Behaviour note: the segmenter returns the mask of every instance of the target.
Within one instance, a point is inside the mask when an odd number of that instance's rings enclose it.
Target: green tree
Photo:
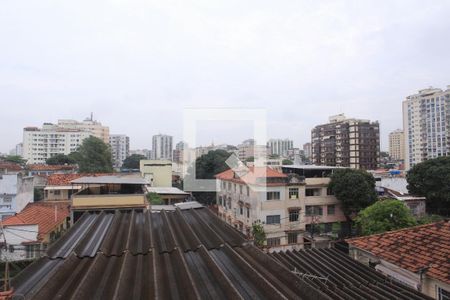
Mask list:
[[[69,156],[75,159],[79,167],[79,173],[106,173],[113,172],[112,163],[112,157],[109,145],[105,144],[102,140],[93,136],[91,136],[85,139],[84,139],[77,152]]]
[[[75,162],[75,160],[69,156],[67,155],[62,154],[58,154],[51,157],[46,160],[46,164],[51,165],[57,165],[74,164]]]
[[[247,158],[246,157],[245,162],[254,162],[254,160],[255,160],[253,156],[251,156]]]
[[[165,204],[161,197],[156,193],[152,192],[146,194],[147,200],[151,205],[163,205]]]
[[[387,231],[396,230],[417,225],[417,223],[411,212],[401,201],[393,199],[389,199],[385,200],[379,200],[359,213],[356,219],[356,223],[361,229],[361,234],[366,235],[381,233]]]
[[[263,224],[258,220],[259,221],[255,221],[252,225],[252,233],[254,240],[254,244],[257,246],[261,247],[263,246],[265,241],[266,241],[266,234],[264,230]]]
[[[18,155],[7,155],[0,158],[2,159],[2,160],[7,162],[14,163],[21,165],[24,165],[26,162],[27,161],[20,156]]]
[[[122,168],[131,169],[139,169],[140,167],[140,160],[144,160],[147,158],[143,155],[137,154],[132,154],[132,155],[127,157],[123,162]]]
[[[342,204],[342,208],[345,215],[348,219],[354,214],[374,203],[377,199],[377,195],[375,189],[375,179],[371,174],[363,170],[347,169],[336,169],[331,176],[329,187],[338,200],[340,200]]]
[[[282,165],[293,165],[293,161],[289,159],[283,159],[282,161]]]
[[[195,173],[197,179],[214,179],[215,175],[229,169],[225,162],[229,158],[231,154],[224,150],[217,150],[209,151],[207,154],[203,155],[196,159],[196,175]],[[189,169],[189,174],[192,174],[193,170]]]
[[[189,167],[188,172],[189,176],[194,176],[198,179],[214,179],[215,175],[229,169],[225,162],[229,158],[231,154],[224,150],[214,150],[207,153],[208,154],[203,155],[196,159],[196,170],[195,175],[193,168]],[[209,205],[215,203],[216,196],[216,192],[193,192],[193,196],[198,202]]]
[[[376,202],[377,196],[375,190],[375,180],[371,174],[363,170],[347,169],[336,169],[331,176],[329,187],[332,192],[341,203],[343,211],[347,221],[342,223],[341,230],[341,235],[346,236],[352,235],[352,217],[356,215],[361,210]]]
[[[428,160],[416,165],[407,173],[408,189],[411,194],[422,196],[426,197],[427,210],[429,213],[442,215],[446,216],[450,216],[450,157],[440,157]]]

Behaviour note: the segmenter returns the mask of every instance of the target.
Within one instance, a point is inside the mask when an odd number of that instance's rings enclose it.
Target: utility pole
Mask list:
[[[5,260],[5,265],[4,284],[4,292],[7,292],[9,289],[9,264],[8,259],[6,253],[7,249],[7,245],[6,238],[4,230],[3,224],[0,220],[0,226],[1,234],[3,237],[5,251],[4,262]],[[1,254],[1,250],[0,252]]]

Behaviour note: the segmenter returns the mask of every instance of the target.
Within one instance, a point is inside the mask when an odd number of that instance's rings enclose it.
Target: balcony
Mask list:
[[[72,205],[73,209],[90,209],[95,208],[99,209],[106,208],[120,208],[145,207],[147,203],[145,195],[145,185],[147,182],[144,178],[129,176],[109,176],[83,177],[72,181],[71,184],[81,185],[82,187],[78,193],[72,195]]]

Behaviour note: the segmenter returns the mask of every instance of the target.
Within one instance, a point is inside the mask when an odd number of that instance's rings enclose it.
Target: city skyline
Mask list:
[[[225,2],[189,4],[124,2],[90,3],[86,10],[82,4],[42,2],[31,4],[5,2],[0,20],[0,31],[5,47],[0,48],[0,93],[4,109],[0,110],[2,142],[0,152],[7,152],[21,141],[23,127],[64,119],[82,120],[93,111],[96,119],[109,126],[112,133],[129,134],[133,149],[151,148],[151,136],[161,132],[174,136],[175,141],[182,140],[182,117],[184,108],[226,107],[263,108],[268,112],[268,137],[293,139],[297,147],[310,140],[310,131],[316,125],[326,123],[328,116],[342,113],[355,118],[378,120],[380,124],[382,150],[388,150],[388,133],[401,127],[402,103],[405,97],[430,86],[444,89],[449,83],[447,71],[450,61],[447,52],[449,41],[444,38],[450,27],[446,13],[450,8],[450,2],[435,1],[424,7],[421,1],[398,2],[382,5],[377,2],[358,2],[320,3],[300,2],[278,5],[250,1],[246,3]],[[235,131],[221,139],[211,132],[202,144],[217,141],[236,144],[250,137],[250,133],[241,136]],[[439,46],[431,46],[433,41],[439,41]]]

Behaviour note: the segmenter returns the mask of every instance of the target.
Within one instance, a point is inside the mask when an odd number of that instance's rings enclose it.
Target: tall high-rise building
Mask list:
[[[130,154],[129,143],[130,145],[129,137],[125,135],[121,134],[111,134],[109,138],[109,144],[110,144],[113,163],[115,168],[119,168],[122,167],[123,162]]]
[[[174,150],[173,151],[173,161],[177,163],[183,163],[183,161],[184,151],[188,149],[188,145],[186,142],[182,141],[181,141],[177,143]]]
[[[303,152],[305,159],[309,160],[311,157],[311,143],[305,143],[303,146]]]
[[[268,153],[270,155],[277,155],[281,157],[288,157],[288,150],[292,149],[293,147],[293,141],[288,139],[270,139],[267,143]]]
[[[403,126],[405,138],[405,166],[406,170],[410,169],[414,165],[428,159],[444,156],[449,154],[449,146],[450,107],[450,85],[448,85],[446,90],[431,87],[426,89],[419,90],[417,94],[407,96],[403,103]]]
[[[405,157],[404,156],[404,134],[403,130],[399,129],[397,129],[389,134],[389,154],[391,158],[392,159],[398,161],[403,161]]]
[[[173,138],[172,136],[159,134],[160,135],[154,135],[152,139],[152,159],[165,160],[172,160],[173,150]]]
[[[254,158],[252,159],[266,158],[267,152],[267,146],[263,145],[256,145],[254,139],[247,139],[237,146],[238,150],[238,158],[243,161],[246,161],[247,159]]]
[[[59,120],[57,124],[48,123],[44,123],[42,128],[34,127],[25,127],[23,131],[23,157],[30,164],[34,164],[45,163],[46,159],[58,154],[68,154],[77,150],[84,139],[90,136],[94,136],[102,139],[105,143],[109,143],[109,128],[96,121],[91,118],[81,122],[70,120]]]
[[[66,119],[62,120],[58,120],[58,126],[63,129],[72,129],[77,130],[86,131],[90,132],[93,136],[97,137],[103,140],[104,143],[109,144],[109,127],[103,125],[99,122],[93,119],[93,115],[91,114],[90,118],[87,118],[81,122],[74,120],[70,120]]]
[[[379,161],[380,142],[379,129],[379,123],[367,120],[353,119],[348,119],[342,114],[329,117],[329,123],[316,126],[312,131],[312,162],[317,165],[323,165],[347,167],[358,169],[376,169]]]

